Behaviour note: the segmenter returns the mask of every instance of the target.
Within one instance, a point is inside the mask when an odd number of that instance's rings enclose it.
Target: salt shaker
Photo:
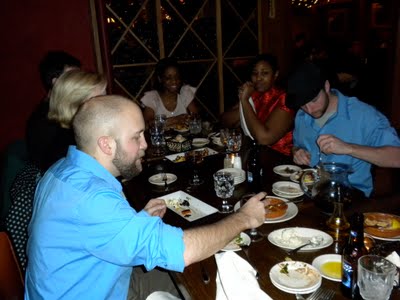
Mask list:
[[[239,153],[235,153],[234,161],[233,166],[233,167],[238,169],[242,169],[242,161],[240,155],[239,157]]]
[[[230,155],[228,154],[227,153],[224,159],[224,166],[225,170],[227,168],[231,168],[232,166],[232,160]]]

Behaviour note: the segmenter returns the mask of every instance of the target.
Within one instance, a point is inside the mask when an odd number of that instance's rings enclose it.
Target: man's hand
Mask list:
[[[320,148],[320,151],[326,154],[338,154],[351,155],[353,151],[352,145],[344,142],[338,138],[332,135],[320,135],[317,140],[317,143]]]
[[[158,216],[161,218],[165,215],[167,207],[165,201],[161,199],[151,199],[146,205],[144,208],[144,209],[149,215],[154,216]]]
[[[299,148],[293,150],[293,161],[298,165],[305,165],[310,166],[310,164],[311,156],[309,152],[303,149]]]
[[[243,205],[239,211],[239,213],[243,213],[246,217],[250,224],[249,228],[256,228],[260,226],[264,223],[265,219],[266,210],[264,201],[259,201],[261,200],[266,196],[266,192],[261,192],[251,198]]]

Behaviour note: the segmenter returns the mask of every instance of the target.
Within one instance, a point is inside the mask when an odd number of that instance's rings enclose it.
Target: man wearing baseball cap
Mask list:
[[[384,167],[400,167],[400,140],[395,130],[391,126],[387,118],[373,107],[353,97],[347,97],[335,89],[331,89],[329,77],[322,68],[312,63],[303,63],[289,76],[286,105],[298,111],[295,120],[295,127],[293,135],[293,159],[296,164],[314,166],[321,162],[335,162],[349,164],[353,171],[349,176],[349,181],[352,186],[362,191],[366,196],[370,196],[373,188],[372,178],[370,170],[372,164]]]

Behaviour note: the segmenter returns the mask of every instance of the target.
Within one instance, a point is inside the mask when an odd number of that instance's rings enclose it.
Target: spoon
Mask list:
[[[298,246],[298,247],[287,252],[289,256],[295,254],[301,249],[309,245],[315,246],[319,246],[323,240],[323,238],[321,237],[312,237],[308,242],[302,245]]]

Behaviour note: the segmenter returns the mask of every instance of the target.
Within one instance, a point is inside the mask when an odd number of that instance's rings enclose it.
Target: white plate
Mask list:
[[[187,127],[185,127],[180,129],[174,128],[173,127],[174,131],[181,133],[184,133],[189,131],[189,128]]]
[[[215,208],[192,196],[182,191],[178,191],[173,193],[159,197],[161,199],[165,200],[168,208],[185,219],[191,222],[204,217],[213,214],[219,211]],[[184,211],[190,209],[192,215],[185,217],[184,215]],[[186,200],[189,204],[189,206],[184,206],[178,205]]]
[[[273,189],[272,191],[274,195],[278,196],[283,198],[290,199],[296,198],[301,196],[305,193],[292,194],[288,194],[282,193]]]
[[[285,215],[279,218],[272,218],[274,219],[267,218],[265,219],[264,224],[280,223],[283,222],[287,221],[294,218],[298,213],[298,206],[293,203],[287,203],[288,207],[287,211]],[[240,207],[240,201],[238,201],[234,206],[234,211],[237,211]],[[287,199],[282,198],[274,197],[282,200],[287,201]]]
[[[365,235],[370,237],[374,239],[385,241],[400,241],[400,236],[398,237],[389,238],[381,237],[370,234],[365,233]]]
[[[245,233],[243,232],[239,234],[242,240],[240,245],[236,241],[236,238],[233,240],[220,251],[238,251],[242,250],[241,245],[245,245],[248,246],[251,244],[251,240],[249,236]]]
[[[209,144],[210,140],[206,138],[194,138],[192,141],[192,146],[197,148],[199,147],[203,147],[208,144]]]
[[[272,186],[272,190],[286,196],[300,196],[304,194],[299,184],[289,181],[277,181],[279,182],[275,182]]]
[[[299,183],[300,181],[301,176],[304,171],[314,170],[316,169],[309,168],[308,169],[304,169],[296,172],[290,175],[290,180],[291,180],[296,183]],[[309,182],[305,181],[306,184]]]
[[[317,257],[313,260],[312,265],[320,272],[321,276],[327,279],[338,282],[341,282],[341,268],[342,256],[338,254],[324,254],[326,255],[321,255]],[[335,266],[339,266],[338,268],[339,270],[337,276],[334,275],[328,268],[329,268],[329,263],[336,270]],[[335,264],[337,265],[332,265],[331,263]]]
[[[306,243],[313,237],[319,237],[323,238],[322,242],[317,246],[310,245],[306,246],[300,250],[302,252],[319,250],[329,246],[333,243],[333,238],[325,232],[318,230],[309,228],[299,227],[290,227],[276,230],[272,232],[268,235],[268,240],[273,244],[279,247],[284,249],[291,250],[297,248],[297,247]]]
[[[273,168],[273,172],[283,177],[289,177],[296,172],[301,171],[301,169],[299,166],[293,165],[280,165]]]
[[[160,174],[156,174],[150,177],[149,177],[148,181],[152,184],[162,186],[166,185],[163,179],[165,173],[158,173]],[[176,181],[177,180],[177,176],[173,174],[169,173],[166,173],[167,179],[167,184],[170,184]]]
[[[185,153],[187,152],[182,152],[180,153],[168,155],[165,157],[169,160],[176,163],[183,162],[185,161]],[[205,156],[208,156],[218,154],[218,152],[210,148],[206,147],[198,149],[190,151],[207,151],[208,155]],[[181,160],[178,158],[182,158],[182,160]]]
[[[244,182],[246,179],[246,174],[244,170],[236,168],[225,168],[225,169],[218,170],[221,171],[227,172],[232,174],[234,178],[234,185],[237,185]]]
[[[272,267],[269,274],[271,281],[273,285],[282,290],[289,293],[298,294],[303,294],[310,293],[319,288],[321,284],[322,280],[321,275],[317,269],[309,264],[304,262],[294,261],[285,261],[280,263],[279,263]],[[287,267],[288,274],[282,273],[281,271],[284,266],[288,266]]]

